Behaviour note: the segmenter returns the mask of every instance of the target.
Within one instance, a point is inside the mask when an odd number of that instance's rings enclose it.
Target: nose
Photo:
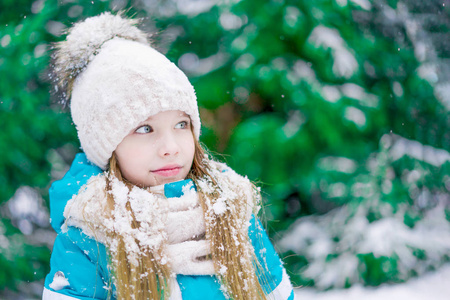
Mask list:
[[[175,135],[170,133],[166,133],[160,140],[159,150],[159,154],[162,158],[163,157],[173,156],[178,154],[180,150],[180,146],[177,142]]]

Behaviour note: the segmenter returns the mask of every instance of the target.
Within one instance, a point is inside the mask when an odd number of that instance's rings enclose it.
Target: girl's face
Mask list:
[[[132,183],[142,187],[149,187],[181,180],[185,179],[192,165],[195,150],[194,139],[191,129],[191,124],[190,117],[182,111],[165,111],[152,116],[140,124],[131,132],[127,135],[117,147],[115,151],[120,169],[124,178]]]

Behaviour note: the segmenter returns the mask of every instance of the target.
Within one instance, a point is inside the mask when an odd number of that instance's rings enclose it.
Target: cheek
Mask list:
[[[184,147],[183,147],[185,150],[186,158],[192,161],[194,156],[195,150],[195,149],[194,137],[191,135],[188,136],[187,136],[184,142]]]
[[[117,155],[125,159],[131,160],[141,158],[144,154],[149,152],[149,143],[146,143],[146,140],[141,138],[132,136],[128,136],[117,146],[116,151]]]
[[[147,153],[149,152],[143,147],[139,146],[135,146],[133,147],[128,147],[126,150],[125,155],[126,155],[128,160],[133,161],[139,160],[143,158],[146,152]]]
[[[116,148],[115,152],[116,152],[119,163],[121,166],[125,166],[128,162],[129,163],[130,158],[134,157],[136,153],[136,147],[134,147],[128,143],[122,143]]]
[[[134,142],[127,141],[126,143],[122,143],[117,147],[116,152],[117,157],[122,173],[130,175],[130,171],[134,170],[137,166],[143,165],[143,159],[149,155],[149,150],[144,147],[138,143]]]

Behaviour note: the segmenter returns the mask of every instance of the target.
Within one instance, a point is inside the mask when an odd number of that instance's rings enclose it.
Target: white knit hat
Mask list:
[[[198,140],[200,133],[200,121],[195,92],[186,75],[163,55],[149,46],[144,33],[135,27],[135,21],[106,13],[86,20],[73,26],[66,40],[59,45],[56,54],[55,68],[60,80],[64,81],[76,76],[71,92],[70,104],[72,117],[77,129],[82,148],[89,160],[104,170],[113,152],[123,139],[145,119],[160,112],[171,110],[181,110],[190,116],[195,136]]]

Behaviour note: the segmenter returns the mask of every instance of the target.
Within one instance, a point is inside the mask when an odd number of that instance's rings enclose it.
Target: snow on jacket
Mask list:
[[[43,300],[96,299],[115,299],[114,294],[110,287],[114,288],[108,264],[108,254],[101,237],[91,238],[94,234],[76,222],[70,222],[64,216],[71,205],[70,201],[74,195],[81,194],[88,181],[102,173],[100,169],[87,161],[83,153],[77,155],[70,169],[62,179],[52,184],[50,195],[51,225],[57,233],[50,262],[51,270],[46,278],[43,296]],[[248,231],[249,238],[254,249],[255,255],[265,270],[265,274],[257,274],[268,280],[263,289],[271,292],[272,299],[294,299],[294,294],[288,277],[279,258],[261,224],[254,215],[251,215]],[[183,260],[177,260],[182,263],[173,270],[177,273],[176,282],[172,283],[171,289],[172,293],[170,299],[225,299],[218,279],[211,271],[211,266],[195,266],[196,272],[189,272],[193,268],[188,264],[183,264]],[[185,193],[193,189],[187,188],[193,185],[192,180],[185,180],[164,185],[163,193],[166,198],[182,198]],[[199,251],[199,244],[195,244],[191,251]],[[177,244],[177,237],[173,237],[173,243]],[[169,260],[174,259],[175,255],[169,256]]]

